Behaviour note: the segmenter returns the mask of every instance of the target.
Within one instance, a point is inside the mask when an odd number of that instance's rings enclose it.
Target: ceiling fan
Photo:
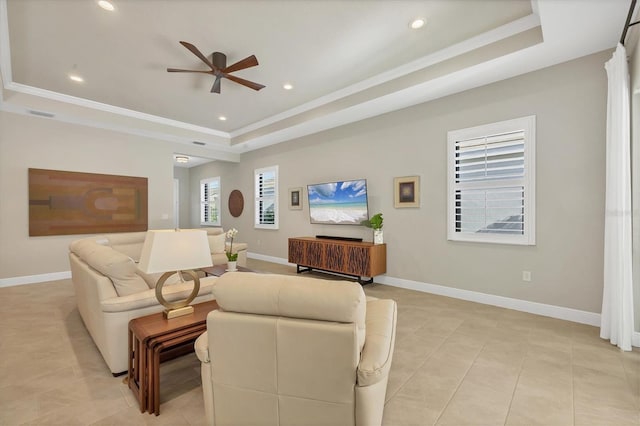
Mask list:
[[[192,44],[181,40],[180,43],[194,54],[208,66],[211,70],[187,70],[171,68],[167,68],[167,72],[189,72],[210,74],[216,77],[213,85],[211,89],[211,93],[220,93],[221,84],[220,82],[222,78],[226,78],[237,83],[257,91],[266,86],[234,76],[229,73],[259,65],[257,59],[254,54],[227,67],[226,64],[227,59],[225,54],[218,52],[213,52],[211,61],[205,56]]]

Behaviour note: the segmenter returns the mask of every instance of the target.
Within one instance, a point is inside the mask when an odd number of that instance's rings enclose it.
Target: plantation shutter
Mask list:
[[[256,171],[255,175],[256,185],[255,189],[256,197],[256,220],[255,225],[261,227],[275,228],[277,225],[277,168],[267,168]]]
[[[220,181],[219,176],[214,178],[206,179],[201,181],[201,198],[200,196],[201,204],[200,208],[201,214],[201,224],[210,225],[220,225],[219,216]]]
[[[534,201],[533,160],[535,116],[486,126],[484,135],[482,127],[450,132],[449,140],[450,158],[450,196],[449,239],[526,244],[533,244]]]
[[[456,160],[456,192],[456,223],[455,232],[487,232],[503,234],[524,234],[524,178],[525,174],[524,159],[525,144],[523,131],[520,131],[455,142]]]

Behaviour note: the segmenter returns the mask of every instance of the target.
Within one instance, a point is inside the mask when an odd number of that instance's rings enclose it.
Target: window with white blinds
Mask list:
[[[212,178],[204,179],[200,181],[200,219],[201,225],[210,226],[221,226],[220,215],[220,196],[221,192],[220,177],[214,177]]]
[[[448,197],[448,240],[535,245],[535,115],[522,118],[470,128],[448,132]]]
[[[268,168],[257,169],[254,171],[255,181],[255,220],[254,225],[256,228],[271,229],[278,229],[278,166],[266,167]]]

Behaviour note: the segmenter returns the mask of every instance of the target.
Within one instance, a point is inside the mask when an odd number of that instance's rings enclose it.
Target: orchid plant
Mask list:
[[[230,250],[226,251],[226,254],[228,261],[237,261],[238,255],[238,253],[233,253],[233,241],[238,232],[238,230],[234,228],[230,228],[226,233],[226,237],[230,242],[229,249]]]

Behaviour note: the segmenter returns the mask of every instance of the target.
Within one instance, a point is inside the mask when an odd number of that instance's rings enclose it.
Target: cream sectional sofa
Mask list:
[[[125,372],[128,368],[128,322],[132,319],[164,310],[155,297],[155,284],[161,274],[148,275],[141,272],[137,266],[147,232],[135,232],[101,235],[79,239],[71,243],[69,255],[73,283],[76,295],[78,309],[86,327],[112,373],[116,375]],[[226,264],[224,232],[219,228],[206,228],[209,239],[213,264]],[[168,302],[186,298],[193,288],[191,282],[180,283],[174,275],[175,280],[166,283],[163,294]],[[213,299],[212,288],[217,278],[213,277],[201,278],[200,291],[193,304]],[[247,244],[234,242],[233,251],[238,253],[238,264],[245,267]]]

